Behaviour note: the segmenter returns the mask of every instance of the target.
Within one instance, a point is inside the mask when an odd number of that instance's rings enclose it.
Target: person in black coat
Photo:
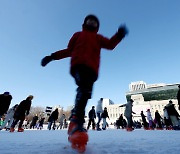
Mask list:
[[[164,129],[162,127],[161,120],[162,118],[159,113],[157,109],[155,113],[155,118],[158,125],[157,129]]]
[[[41,129],[39,130],[43,129],[43,126],[45,118],[43,117],[41,117],[40,121],[39,119],[39,124],[38,129]]]
[[[59,112],[58,113],[58,108],[56,108],[55,111],[53,111],[48,120],[48,129],[51,130],[52,123],[53,125],[53,129],[54,131],[56,126],[55,123],[58,118]]]
[[[30,125],[30,129],[33,128],[34,129],[38,120],[38,118],[37,113],[33,118],[31,124]]]
[[[105,130],[106,129],[106,125],[107,127],[108,125],[106,121],[106,118],[109,118],[108,111],[107,113],[107,108],[105,106],[103,113],[102,112],[101,117],[103,120],[103,124],[102,129]]]
[[[16,110],[14,114],[14,120],[11,126],[10,131],[10,132],[14,132],[15,129],[14,129],[16,125],[18,122],[19,121],[20,121],[19,124],[18,128],[18,132],[23,132],[24,130],[22,127],[23,121],[24,121],[26,116],[28,115],[30,110],[33,97],[34,96],[30,95],[25,99],[27,100],[24,100],[21,102],[20,103]]]
[[[95,123],[96,115],[94,107],[95,108],[93,105],[92,108],[89,112],[89,120],[87,128],[88,130],[91,124],[92,121],[92,129],[95,130]]]
[[[178,126],[179,127],[179,120],[180,115],[179,114],[175,108],[173,102],[170,100],[168,104],[166,106],[167,111],[171,121],[174,129],[177,129]],[[178,128],[179,130],[180,128]]]
[[[118,119],[117,119],[116,123],[117,129],[121,129],[120,128],[121,125],[122,129],[124,128],[123,123],[123,117],[122,113]]]
[[[1,118],[8,110],[11,103],[12,97],[9,92],[5,92],[2,94],[0,94],[0,120]]]
[[[148,129],[148,124],[146,120],[146,116],[144,114],[142,110],[141,112],[142,121],[143,123],[144,129]]]

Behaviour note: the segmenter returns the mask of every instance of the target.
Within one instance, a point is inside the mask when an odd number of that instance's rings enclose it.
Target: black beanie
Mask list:
[[[90,19],[94,19],[97,23],[97,31],[99,28],[99,24],[100,26],[99,20],[95,15],[89,14],[91,15],[87,15],[84,20],[83,27],[87,26],[86,25],[87,20]]]

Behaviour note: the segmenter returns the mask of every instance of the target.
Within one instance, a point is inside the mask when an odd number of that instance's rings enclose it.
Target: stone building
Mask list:
[[[142,110],[146,116],[146,113],[147,109],[150,109],[153,119],[155,115],[155,111],[158,110],[161,116],[163,117],[163,111],[164,107],[168,104],[169,100],[172,100],[175,105],[176,109],[179,113],[177,101],[176,97],[179,83],[173,84],[166,84],[162,83],[156,84],[147,84],[143,81],[138,81],[136,82],[132,82],[129,86],[129,92],[126,93],[127,102],[131,99],[135,100],[134,101],[133,106],[133,111],[137,114],[133,114],[133,120],[140,121],[141,121],[141,117],[140,114]],[[109,123],[113,123],[119,118],[120,114],[124,114],[125,107],[118,107],[121,105],[127,103],[125,102],[120,104],[116,104],[111,100],[107,98],[103,98],[103,108],[106,107],[109,114],[110,120],[108,120]]]

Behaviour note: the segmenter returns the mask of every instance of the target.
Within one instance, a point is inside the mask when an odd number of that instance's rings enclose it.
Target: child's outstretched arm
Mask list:
[[[118,29],[118,31],[114,34],[116,35],[113,35],[110,39],[103,37],[101,40],[101,47],[104,48],[111,50],[115,48],[118,43],[128,34],[128,30],[125,25],[121,25]]]
[[[54,60],[57,60],[62,59],[68,57],[72,56],[71,55],[71,53],[69,49],[63,49],[65,50],[60,50],[55,52],[48,56],[45,56],[41,61],[41,66],[45,67],[48,63]]]
[[[54,60],[59,60],[64,58],[71,57],[71,52],[73,49],[75,43],[79,35],[79,33],[75,33],[70,40],[67,48],[62,50],[57,51],[48,56],[44,57],[41,62],[41,66],[45,67],[43,66],[45,66],[50,62]]]
[[[127,105],[125,104],[121,105],[118,107],[125,107]]]

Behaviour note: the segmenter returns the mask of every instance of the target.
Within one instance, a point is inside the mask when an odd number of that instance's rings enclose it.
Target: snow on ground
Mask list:
[[[89,136],[89,140],[85,154],[169,154],[167,153],[174,154],[180,154],[180,131],[168,130],[157,130],[151,131],[149,130],[137,129],[132,132],[127,132],[126,130],[108,129],[104,131],[97,131],[89,130],[88,132]],[[7,131],[0,131],[0,154],[76,154],[77,152],[71,149],[70,143],[67,140],[67,130],[50,130],[44,129],[46,130],[26,130],[22,133],[17,132],[11,133]]]

